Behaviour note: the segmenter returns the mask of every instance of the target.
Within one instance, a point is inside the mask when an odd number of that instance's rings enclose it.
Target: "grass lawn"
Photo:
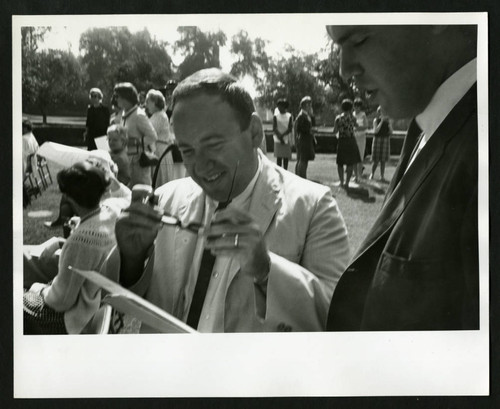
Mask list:
[[[353,188],[348,192],[335,185],[338,181],[334,154],[317,154],[315,160],[309,163],[308,178],[331,188],[333,194],[337,201],[348,228],[350,243],[353,251],[360,245],[368,230],[373,223],[380,209],[388,183],[382,183],[365,179],[357,186],[352,184]],[[32,204],[23,210],[23,244],[39,244],[54,236],[62,236],[62,228],[48,229],[42,223],[48,220],[54,220],[58,214],[60,195],[55,178],[60,168],[50,161],[49,165],[54,182],[41,196],[32,200]],[[390,179],[394,173],[397,157],[392,157],[386,169],[386,179]],[[365,169],[365,174],[368,174],[372,165],[366,160]],[[289,170],[293,172],[295,167],[295,163],[293,159],[289,165]],[[268,157],[274,161],[273,154],[269,152]]]

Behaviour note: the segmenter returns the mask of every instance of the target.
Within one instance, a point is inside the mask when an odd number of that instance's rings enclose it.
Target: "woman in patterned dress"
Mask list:
[[[336,163],[341,187],[349,188],[349,184],[353,171],[354,166],[361,161],[358,147],[354,135],[354,130],[356,126],[356,120],[352,114],[353,102],[349,99],[344,99],[341,104],[342,113],[336,117],[333,132],[338,135],[337,156]],[[344,180],[344,166],[346,166],[346,177]]]
[[[378,163],[380,163],[381,182],[387,182],[384,176],[385,170],[385,163],[388,161],[390,153],[390,135],[392,132],[392,128],[391,123],[388,117],[382,113],[380,105],[377,110],[377,115],[373,122],[374,134],[372,145],[372,170],[370,175],[370,179],[374,178],[375,173]]]

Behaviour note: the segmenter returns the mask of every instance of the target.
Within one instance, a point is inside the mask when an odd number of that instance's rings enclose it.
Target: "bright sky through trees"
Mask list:
[[[100,26],[121,25],[127,26],[132,33],[147,28],[150,33],[159,40],[166,41],[170,44],[168,51],[172,56],[175,64],[182,62],[182,57],[174,54],[171,46],[179,37],[177,30],[178,25],[197,25],[203,31],[214,31],[222,30],[226,35],[228,40],[241,29],[246,30],[252,39],[259,37],[270,42],[265,46],[269,54],[275,54],[284,53],[287,43],[299,51],[306,53],[320,52],[327,44],[327,37],[325,25],[314,23],[297,15],[292,18],[270,15],[260,16],[260,19],[255,16],[232,15],[222,16],[218,19],[211,16],[198,16],[194,19],[185,17],[174,20],[171,16],[163,16],[165,23],[162,23],[162,16],[157,16],[153,19],[147,18],[137,18],[132,20],[122,17],[114,16],[103,24],[93,18],[82,16],[76,16],[77,24],[66,25],[58,20],[47,19],[47,24],[53,27],[51,32],[47,33],[43,47],[69,50],[78,55],[80,35],[87,29]],[[221,63],[223,69],[229,69],[232,61],[228,48],[228,43],[221,51]]]

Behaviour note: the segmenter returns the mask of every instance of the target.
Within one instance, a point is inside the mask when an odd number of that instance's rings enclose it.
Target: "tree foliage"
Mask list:
[[[38,52],[39,42],[43,41],[44,35],[51,29],[48,27],[22,27],[21,31],[22,43],[22,63],[22,92],[23,106],[36,103],[36,100],[39,86],[38,75]]]
[[[22,31],[22,61],[23,93],[23,104],[32,104],[37,106],[43,117],[43,122],[46,123],[47,114],[51,107],[74,102],[74,98],[77,92],[82,88],[84,76],[79,63],[74,55],[70,51],[52,50],[38,51],[38,44],[47,30],[37,30],[32,27],[25,27]]]
[[[277,99],[281,98],[285,98],[290,102],[290,111],[297,114],[300,101],[304,96],[309,95],[313,101],[313,106],[316,111],[321,111],[326,99],[325,85],[320,78],[317,70],[318,64],[318,59],[317,54],[304,54],[297,51],[290,47],[287,51],[291,57],[285,57],[281,56],[276,59],[271,59],[268,71],[265,79],[257,88],[260,94],[259,101],[261,104],[271,109],[275,107]]]
[[[365,104],[364,106],[370,110],[374,108],[367,106],[365,95],[359,91],[352,78],[347,80],[342,77],[340,73],[340,58],[339,49],[330,39],[329,46],[329,53],[327,57],[319,61],[318,62],[317,70],[320,78],[329,88],[327,99],[330,104],[335,104],[346,98],[354,100],[354,98],[361,98]]]
[[[197,26],[182,26],[177,29],[181,38],[175,42],[174,47],[184,55],[184,59],[178,68],[178,76],[180,81],[200,69],[214,67],[220,68],[220,47],[224,46],[226,42],[226,35],[221,31],[215,32],[202,32]]]
[[[269,58],[265,49],[267,42],[261,38],[251,39],[246,31],[240,30],[237,34],[232,37],[230,49],[231,52],[237,59],[232,65],[230,72],[233,75],[237,77],[242,77],[246,75],[250,75],[257,81],[261,77],[260,73],[267,71],[269,67]]]
[[[133,33],[126,27],[93,28],[86,31],[80,37],[80,57],[75,57],[68,52],[50,50],[41,52],[38,47],[49,27],[23,27],[22,34],[23,103],[35,104],[46,113],[47,108],[59,104],[66,104],[76,99],[75,105],[84,109],[89,88],[97,86],[109,97],[116,82],[130,81],[140,90],[163,87],[172,78],[180,80],[203,68],[220,67],[220,49],[226,45],[226,36],[223,31],[205,32],[194,26],[178,27],[180,37],[173,45],[173,51],[184,59],[176,68],[167,50],[168,44],[151,36],[147,29]],[[253,78],[260,104],[272,110],[278,98],[288,98],[292,112],[297,114],[300,99],[309,94],[313,100],[313,106],[316,113],[331,112],[342,98],[360,96],[353,83],[342,78],[340,74],[339,53],[337,47],[330,40],[327,57],[319,58],[318,53],[306,54],[298,51],[289,46],[284,50],[284,55],[270,56],[266,49],[268,41],[258,38],[252,39],[246,31],[241,30],[232,37],[228,48],[235,59],[229,72],[239,78],[249,76]]]
[[[332,96],[334,100],[338,100],[340,98],[353,98],[353,91],[350,83],[342,78],[340,74],[340,60],[338,51],[332,42],[332,44],[327,57],[318,61],[316,68],[319,74],[319,78],[330,87]]]
[[[94,28],[83,33],[80,39],[80,50],[82,54],[82,62],[88,75],[87,88],[97,86],[110,94],[115,83],[126,81],[131,82],[140,90],[147,90],[153,87],[162,87],[172,76],[172,61],[166,49],[167,43],[153,39],[147,29],[132,34],[126,27],[113,27],[109,28]]]

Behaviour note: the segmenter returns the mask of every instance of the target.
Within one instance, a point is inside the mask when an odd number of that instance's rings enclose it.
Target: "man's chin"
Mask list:
[[[204,181],[195,180],[195,181],[210,198],[217,201],[218,202],[224,201],[227,199],[227,195],[228,193],[226,188],[220,187],[214,185],[216,184],[212,183],[208,183]]]

